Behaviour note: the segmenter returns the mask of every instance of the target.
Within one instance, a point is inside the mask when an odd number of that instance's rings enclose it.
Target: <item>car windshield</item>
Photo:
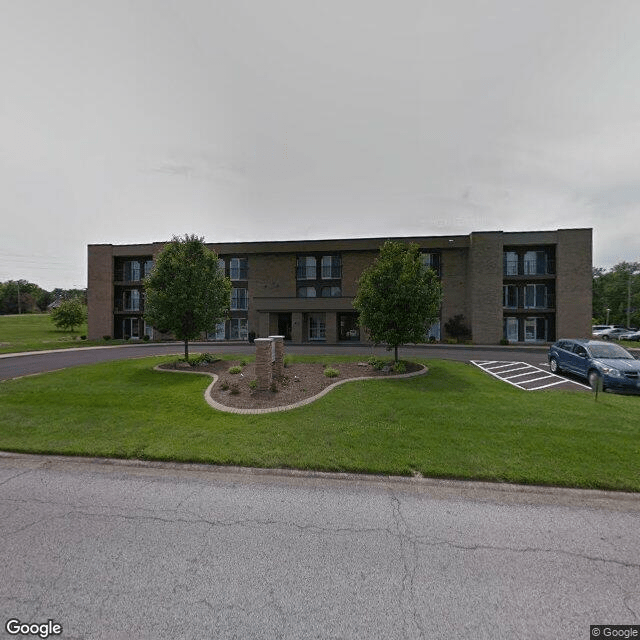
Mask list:
[[[623,348],[615,344],[604,344],[600,345],[590,345],[589,347],[592,357],[596,358],[611,359],[633,359],[633,356]]]

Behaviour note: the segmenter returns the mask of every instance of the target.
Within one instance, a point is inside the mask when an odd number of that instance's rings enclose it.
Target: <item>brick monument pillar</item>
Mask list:
[[[256,376],[259,390],[265,390],[269,389],[272,381],[272,345],[273,343],[271,338],[256,338],[254,342],[256,349]]]
[[[269,337],[273,342],[273,350],[272,354],[273,366],[273,377],[276,379],[281,379],[284,375],[284,336],[279,335],[269,336]]]

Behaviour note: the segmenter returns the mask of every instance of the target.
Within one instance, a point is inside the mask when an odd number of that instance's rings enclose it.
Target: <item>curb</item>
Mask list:
[[[389,376],[365,376],[361,377],[344,379],[333,383],[325,388],[317,394],[311,397],[292,404],[258,409],[250,409],[231,407],[219,403],[212,398],[210,393],[213,387],[219,379],[218,375],[210,372],[202,371],[194,371],[175,369],[164,369],[158,364],[153,370],[164,372],[175,373],[181,373],[211,376],[213,379],[204,392],[204,396],[207,403],[216,410],[228,413],[246,415],[254,415],[272,413],[291,410],[297,408],[307,405],[317,400],[327,394],[336,387],[349,382],[364,380],[396,379],[413,377],[426,374],[428,370],[427,366],[421,365],[422,369],[418,371],[414,372]]]

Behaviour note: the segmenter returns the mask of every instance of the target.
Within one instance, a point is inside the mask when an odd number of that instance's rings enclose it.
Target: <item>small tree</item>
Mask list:
[[[429,325],[437,318],[441,300],[441,286],[436,274],[433,270],[424,266],[418,246],[414,244],[408,245],[393,241],[386,241],[380,250],[379,256],[374,264],[364,271],[358,282],[358,293],[352,305],[360,312],[360,324],[367,328],[374,343],[385,343],[394,349],[395,362],[398,362],[398,346],[407,343],[420,343],[425,341]]]
[[[56,327],[63,330],[67,329],[73,332],[76,326],[81,326],[87,319],[87,308],[80,299],[74,299],[62,301],[58,307],[53,309],[50,313],[51,319]]]
[[[179,339],[184,341],[185,360],[189,358],[188,341],[197,338],[203,331],[213,331],[216,324],[225,318],[230,306],[231,283],[219,267],[217,255],[205,246],[204,239],[193,235],[185,235],[184,238],[174,237],[157,256],[152,272],[145,280],[145,320],[163,332],[171,332]]]

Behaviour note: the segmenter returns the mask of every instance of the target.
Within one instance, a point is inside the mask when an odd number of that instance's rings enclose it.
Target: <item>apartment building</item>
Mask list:
[[[551,342],[561,336],[588,337],[591,329],[592,265],[592,229],[560,229],[549,231],[519,232],[474,232],[468,235],[391,238],[419,245],[425,263],[433,268],[441,279],[443,296],[439,319],[429,331],[437,339],[446,338],[444,325],[450,318],[462,314],[476,344],[497,344],[503,338],[515,343]],[[258,337],[283,334],[291,343],[336,343],[367,340],[352,304],[357,291],[357,282],[363,270],[374,261],[385,238],[350,239],[220,243],[209,243],[233,285],[229,318],[205,338],[212,341],[245,341],[251,333]],[[144,321],[144,280],[164,242],[129,245],[93,244],[88,246],[88,310],[89,338],[97,339],[107,335],[117,338],[163,337]]]

